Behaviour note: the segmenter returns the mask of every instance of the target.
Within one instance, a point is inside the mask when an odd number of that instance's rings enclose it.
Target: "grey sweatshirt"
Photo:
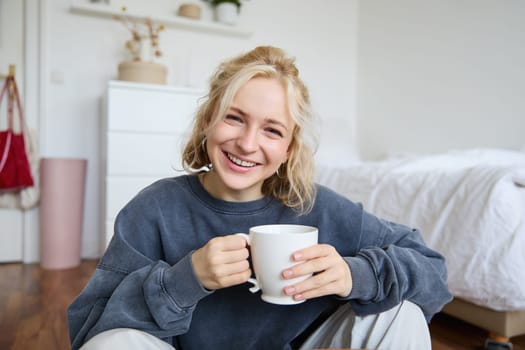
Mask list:
[[[349,302],[358,316],[382,312],[407,299],[420,306],[428,320],[450,300],[444,258],[438,253],[426,247],[418,231],[402,225],[382,220],[364,211],[362,207],[324,187],[319,186],[314,208],[308,215],[300,215],[271,196],[249,202],[227,202],[214,198],[203,188],[196,175],[186,175],[159,181],[144,189],[123,208],[116,219],[114,236],[87,286],[68,308],[70,338],[74,350],[98,333],[115,328],[134,328],[148,332],[175,346],[177,350],[230,349],[296,349],[313,328],[343,303]],[[248,291],[249,283],[214,291],[206,290],[196,278],[191,261],[191,253],[206,244],[213,237],[248,231],[251,226],[276,223],[312,225],[319,228],[319,243],[331,244],[347,262],[352,273],[353,289],[347,299],[330,296],[312,299],[300,304],[288,306],[270,304],[261,300],[259,293],[253,294]]]

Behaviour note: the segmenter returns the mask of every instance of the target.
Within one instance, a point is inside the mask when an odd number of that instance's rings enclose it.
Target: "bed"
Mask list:
[[[343,166],[323,165],[318,166],[317,181],[364,205],[365,209],[383,218],[419,228],[427,244],[446,257],[449,276],[449,287],[455,299],[445,307],[444,312],[492,332],[488,344],[494,341],[505,343],[513,336],[525,334],[525,152],[497,149],[471,149],[424,156],[401,156],[375,162],[357,161]]]

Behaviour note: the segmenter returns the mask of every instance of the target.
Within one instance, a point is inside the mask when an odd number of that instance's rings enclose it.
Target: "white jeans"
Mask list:
[[[341,307],[322,324],[306,341],[302,346],[301,350],[320,348],[344,348],[412,350],[431,350],[431,344],[429,330],[423,314],[419,307],[407,300],[395,307],[383,313],[361,317],[355,315],[348,304]],[[88,341],[80,350],[121,349],[160,350],[175,350],[172,346],[157,338],[145,332],[127,328],[119,328],[100,333]]]
[[[321,348],[344,348],[393,350],[431,350],[431,343],[429,329],[422,311],[418,306],[408,301],[405,301],[395,307],[383,313],[361,317],[355,315],[348,304],[344,305],[334,312],[306,341],[301,347],[301,350]]]

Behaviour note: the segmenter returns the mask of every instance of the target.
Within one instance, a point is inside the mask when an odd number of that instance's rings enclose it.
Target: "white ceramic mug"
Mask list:
[[[245,238],[250,246],[252,262],[256,279],[250,278],[249,282],[255,285],[249,290],[253,293],[262,290],[261,299],[270,303],[287,305],[300,303],[304,301],[296,301],[290,296],[284,294],[284,287],[307,279],[310,275],[303,276],[291,279],[283,279],[282,274],[283,270],[297,264],[292,258],[292,254],[298,250],[317,244],[318,238],[318,228],[310,226],[285,224],[276,224],[272,225],[263,225],[250,228],[249,235],[242,233],[238,233]]]

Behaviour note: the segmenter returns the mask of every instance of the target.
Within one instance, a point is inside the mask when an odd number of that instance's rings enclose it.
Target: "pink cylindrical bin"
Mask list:
[[[87,165],[87,160],[83,159],[51,158],[42,158],[40,164],[40,184],[41,188],[40,209],[40,266],[45,269],[65,269],[80,265],[85,184]]]

